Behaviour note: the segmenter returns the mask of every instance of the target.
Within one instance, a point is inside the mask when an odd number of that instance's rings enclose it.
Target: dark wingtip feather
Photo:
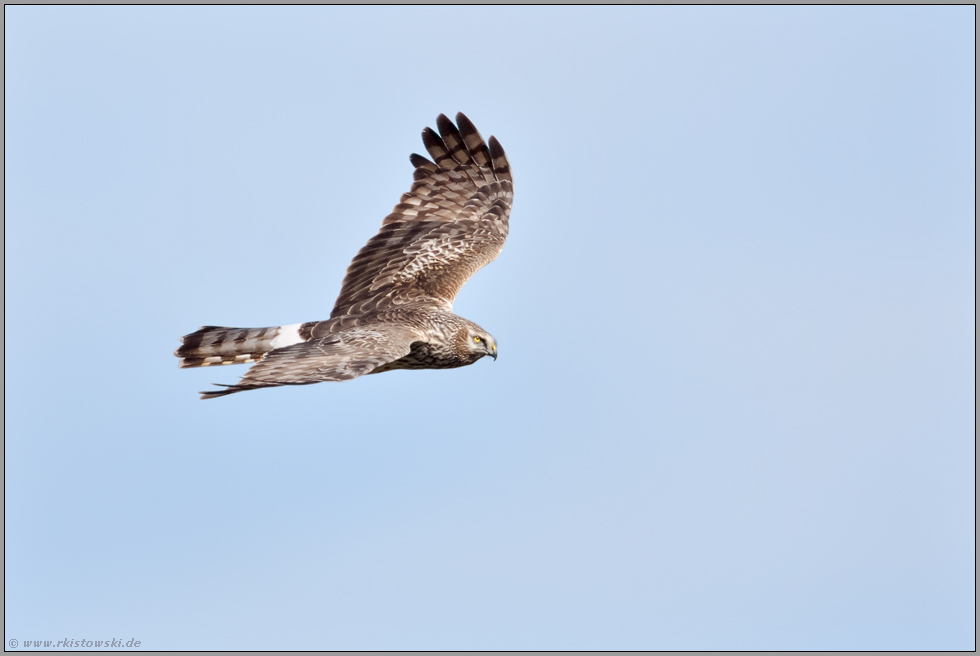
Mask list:
[[[430,127],[426,126],[422,132],[422,137],[423,143],[427,148],[433,145],[442,145],[441,138],[437,132]]]
[[[234,385],[217,384],[213,383],[212,385],[226,388],[226,389],[215,391],[203,391],[199,392],[201,395],[200,399],[203,400],[217,398],[242,391],[245,389]]]
[[[488,143],[491,154],[494,158],[501,157],[505,156],[504,150],[500,144],[495,137],[491,135],[488,141]]]
[[[450,150],[440,135],[427,126],[422,133],[423,142],[429,154],[438,167],[444,169],[454,169],[457,163],[450,154]]]
[[[437,169],[436,165],[428,159],[413,152],[410,156],[411,163],[417,168],[428,169],[426,170],[436,171]]]
[[[459,131],[462,139],[473,160],[481,167],[490,166],[491,160],[489,151],[481,135],[471,121],[461,112],[456,115]]]
[[[464,139],[456,125],[447,117],[441,113],[437,119],[437,125],[444,143],[449,152],[450,156],[459,164],[468,164],[472,161]]]
[[[488,141],[489,147],[489,151],[493,161],[493,169],[498,179],[512,181],[509,163],[502,147],[495,137],[491,136]]]

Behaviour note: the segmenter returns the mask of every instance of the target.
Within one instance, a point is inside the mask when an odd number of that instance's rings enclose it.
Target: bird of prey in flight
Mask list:
[[[470,365],[485,356],[497,358],[497,342],[484,328],[452,312],[453,301],[469,277],[498,256],[506,240],[513,195],[512,175],[503,149],[492,135],[486,143],[469,119],[459,112],[455,124],[443,114],[437,118],[438,132],[426,127],[421,137],[431,159],[412,153],[410,159],[415,168],[413,184],[349,266],[329,319],[268,328],[238,328],[206,326],[181,338],[182,344],[175,352],[181,368],[248,363],[255,363],[236,384],[202,393],[202,400],[260,388],[346,380],[396,369],[446,369]]]

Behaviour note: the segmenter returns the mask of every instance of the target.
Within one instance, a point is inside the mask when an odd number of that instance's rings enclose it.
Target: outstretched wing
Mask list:
[[[349,266],[331,316],[355,315],[408,303],[432,305],[448,311],[464,283],[478,270],[496,258],[506,241],[513,191],[511,173],[504,151],[494,137],[489,138],[489,148],[468,118],[459,112],[456,126],[444,114],[437,118],[438,133],[427,127],[421,135],[432,161],[416,154],[411,155],[415,182],[383,222],[381,229],[360,251]]]
[[[223,390],[202,392],[202,399],[214,398],[238,392],[267,387],[309,384],[328,381],[344,381],[370,373],[379,366],[393,362],[409,353],[413,342],[421,337],[407,326],[378,324],[370,327],[351,329],[316,339],[269,351],[234,385],[223,386]]]

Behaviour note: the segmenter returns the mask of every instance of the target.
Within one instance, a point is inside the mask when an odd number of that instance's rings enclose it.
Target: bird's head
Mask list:
[[[462,329],[459,334],[460,350],[473,362],[485,356],[489,356],[496,360],[497,356],[497,347],[495,339],[486,331],[474,324],[470,324]]]

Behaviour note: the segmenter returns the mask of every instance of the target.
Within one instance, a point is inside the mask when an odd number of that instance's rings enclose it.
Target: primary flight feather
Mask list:
[[[398,369],[444,369],[470,365],[486,355],[497,358],[496,340],[480,326],[452,313],[452,303],[464,284],[474,273],[497,257],[506,240],[514,187],[506,154],[492,135],[486,143],[466,116],[459,112],[455,124],[443,114],[437,118],[438,132],[426,127],[421,136],[431,160],[413,153],[410,159],[415,168],[413,185],[382,223],[380,230],[356,255],[347,270],[339,296],[328,320],[264,328],[236,328],[205,326],[181,339],[182,344],[175,352],[181,368],[256,362],[238,383],[216,391],[202,392],[202,400],[265,387],[348,380],[362,375]]]

